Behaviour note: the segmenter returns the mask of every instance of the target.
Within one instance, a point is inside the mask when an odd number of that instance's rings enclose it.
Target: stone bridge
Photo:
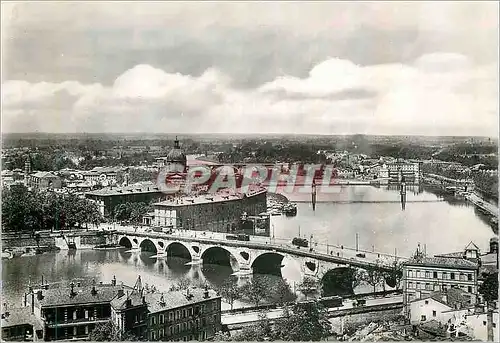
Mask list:
[[[300,266],[300,270],[303,277],[312,277],[322,281],[327,274],[340,273],[339,277],[352,268],[373,269],[388,271],[393,271],[392,263],[381,264],[369,261],[364,258],[347,258],[308,250],[303,248],[299,249],[288,244],[288,246],[248,241],[220,240],[202,237],[192,237],[152,232],[147,233],[139,232],[117,231],[112,237],[113,243],[127,247],[133,250],[150,251],[158,257],[167,258],[171,256],[181,257],[191,260],[193,264],[217,264],[230,266],[238,274],[248,274],[252,273],[281,275],[282,262],[285,256],[291,257]]]

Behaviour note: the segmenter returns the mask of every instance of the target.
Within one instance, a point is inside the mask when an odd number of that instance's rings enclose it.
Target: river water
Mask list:
[[[425,191],[410,188],[408,192],[406,210],[402,211],[397,190],[360,186],[341,187],[335,194],[318,194],[318,201],[314,212],[310,203],[306,202],[310,195],[289,195],[290,199],[298,202],[298,213],[296,217],[273,216],[271,220],[275,239],[287,241],[299,234],[318,243],[320,249],[326,249],[326,244],[354,247],[357,233],[359,238],[359,249],[389,253],[394,253],[394,248],[399,256],[411,256],[419,243],[431,254],[460,251],[472,240],[484,251],[488,248],[489,239],[495,236],[490,226],[476,214],[472,205],[442,201],[434,194]],[[67,283],[69,279],[93,280],[108,282],[114,277],[132,286],[140,273],[144,284],[154,285],[158,290],[166,290],[182,278],[187,278],[197,283],[209,283],[216,286],[232,274],[231,268],[223,266],[195,266],[185,265],[188,261],[180,258],[158,259],[150,257],[151,253],[127,253],[122,249],[109,251],[80,250],[75,252],[61,251],[57,253],[23,257],[2,261],[2,297],[11,305],[19,305],[29,282],[40,282],[43,276],[45,282],[58,282]],[[300,280],[300,268],[292,258],[285,258],[283,262],[282,275],[292,286]]]

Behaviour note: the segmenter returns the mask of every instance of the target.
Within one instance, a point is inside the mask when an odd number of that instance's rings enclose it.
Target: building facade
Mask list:
[[[223,232],[235,232],[241,230],[242,215],[253,216],[258,215],[266,211],[267,207],[267,192],[264,188],[252,192],[242,193],[228,191],[211,194],[207,194],[191,197],[175,198],[154,204],[154,225],[160,227],[164,227],[176,229],[184,229],[204,231]]]
[[[478,284],[478,264],[463,258],[437,257],[423,257],[418,259],[413,259],[407,262],[403,266],[403,300],[406,313],[407,315],[409,310],[408,304],[416,299],[420,299],[437,291],[446,291],[451,288],[458,288],[472,295],[470,300],[472,305],[477,302]]]
[[[221,297],[216,295],[214,291],[206,289],[194,288],[183,291],[176,291],[165,293],[154,293],[146,295],[146,300],[149,312],[148,317],[148,330],[149,336],[146,338],[151,341],[191,341],[195,340],[202,341],[212,339],[215,335],[215,333],[221,330]]]
[[[93,201],[98,205],[100,213],[104,216],[108,217],[113,215],[113,210],[117,205],[129,202],[142,202],[147,204],[165,198],[165,194],[154,184],[151,182],[144,182],[122,187],[111,187],[85,193],[85,197]]]
[[[28,176],[28,187],[36,189],[59,189],[62,187],[62,183],[61,178],[57,176],[50,172],[37,172]]]
[[[403,176],[407,183],[419,183],[421,178],[421,164],[419,163],[398,161],[394,163],[387,163],[385,171],[385,168],[381,168],[382,177],[389,177],[389,182],[401,182]]]
[[[110,284],[81,285],[73,283],[68,287],[52,288],[46,285],[36,290],[31,289],[29,305],[22,310],[29,316],[38,320],[38,331],[30,321],[15,320],[7,314],[2,316],[2,335],[11,340],[24,340],[23,337],[33,337],[33,332],[38,332],[38,339],[47,341],[68,340],[86,340],[97,325],[102,325],[112,322],[121,334],[126,333],[139,340],[207,340],[213,338],[216,332],[221,331],[221,298],[213,290],[197,288],[192,288],[185,291],[172,291],[161,293],[143,288],[139,277],[134,287],[117,285],[115,277]]]

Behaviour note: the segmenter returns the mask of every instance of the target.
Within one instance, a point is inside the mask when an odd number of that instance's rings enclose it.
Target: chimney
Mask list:
[[[205,286],[204,297],[204,299],[206,299],[210,298],[208,287],[209,286]]]
[[[166,305],[163,294],[162,293],[160,300],[160,304],[162,307]]]
[[[113,286],[116,286],[116,278],[114,274],[111,284],[112,283]]]
[[[72,281],[70,285],[71,288],[70,293],[70,297],[74,297],[76,294],[76,292],[74,290],[75,285]]]
[[[143,304],[146,304],[146,299],[144,295],[143,294],[142,299]]]
[[[98,293],[97,292],[95,285],[92,286],[91,294],[94,296]]]
[[[77,287],[80,287],[81,286],[81,282],[77,282]]]
[[[43,295],[41,290],[38,290],[37,293],[37,300],[39,300],[39,301],[43,299]]]
[[[34,311],[35,296],[33,291],[31,294],[31,312],[33,315]]]

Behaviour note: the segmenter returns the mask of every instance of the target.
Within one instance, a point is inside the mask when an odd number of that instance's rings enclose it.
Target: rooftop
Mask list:
[[[448,306],[452,309],[461,308],[465,308],[469,307],[469,301],[472,294],[469,293],[457,288],[451,288],[445,291],[441,291],[433,292],[420,298],[412,300],[411,302],[416,302],[418,301],[431,299]]]
[[[57,176],[50,172],[40,171],[33,173],[31,176],[41,178],[57,178]]]
[[[41,325],[34,314],[31,313],[31,307],[22,307],[20,308],[12,308],[8,309],[9,315],[5,317],[5,308],[3,314],[1,321],[1,327],[4,328],[17,326],[22,325],[26,325],[26,324],[35,326],[35,329],[41,329]]]
[[[219,192],[215,193],[204,194],[196,196],[186,197],[171,199],[159,202],[154,204],[156,206],[185,206],[202,204],[211,203],[232,201],[236,200],[240,200],[246,197],[250,197],[267,192],[265,189],[260,187],[257,189],[252,189],[245,193],[240,192],[229,189],[224,189]]]
[[[39,301],[42,307],[52,307],[65,305],[78,304],[105,303],[110,302],[118,293],[119,289],[131,290],[131,288],[127,286],[104,284],[98,284],[96,285],[74,286],[74,295],[70,295],[71,291],[71,287],[51,288],[47,290],[42,290],[43,299]],[[94,286],[96,291],[95,293],[91,292]]]
[[[406,262],[405,261],[405,265],[412,265],[434,267],[448,268],[469,269],[473,270],[478,268],[478,264],[462,258],[454,258],[438,256],[432,257],[424,257],[417,259],[412,259]]]
[[[128,194],[151,193],[156,193],[160,192],[159,187],[152,182],[148,181],[146,182],[142,182],[123,187],[108,187],[93,191],[85,193],[86,195],[109,196],[121,195]]]
[[[208,290],[208,298],[204,298],[205,289],[199,288],[189,288],[191,289],[180,291],[172,291],[161,293],[150,293],[145,295],[148,306],[148,309],[150,313],[160,312],[172,309],[186,306],[192,304],[210,300],[219,299],[220,297],[212,290]],[[187,297],[188,291],[191,297]]]

